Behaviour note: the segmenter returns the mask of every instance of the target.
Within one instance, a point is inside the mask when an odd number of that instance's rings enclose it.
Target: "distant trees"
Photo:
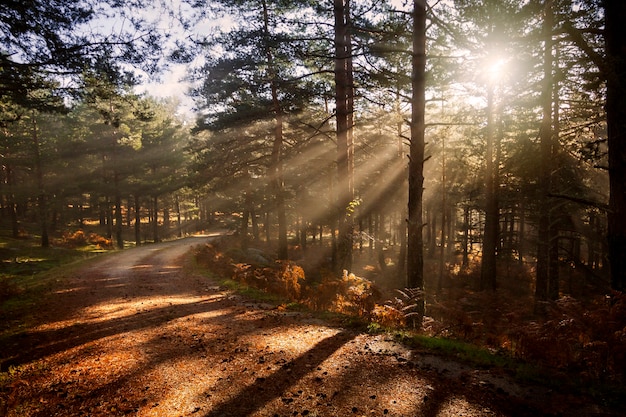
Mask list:
[[[522,3],[508,0],[456,1],[444,4],[415,0],[409,7],[366,0],[290,3],[271,0],[225,0],[189,3],[199,18],[232,16],[220,31],[188,36],[198,49],[194,96],[200,113],[191,140],[168,104],[132,95],[133,75],[123,72],[120,59],[136,64],[138,55],[150,56],[156,39],[144,30],[146,20],[136,19],[136,38],[94,38],[64,28],[83,26],[96,12],[70,1],[66,19],[38,4],[31,16],[23,6],[12,6],[19,18],[48,19],[48,26],[26,30],[10,22],[10,12],[0,11],[0,22],[14,34],[2,39],[1,106],[3,158],[3,208],[16,234],[23,206],[39,206],[50,220],[60,201],[100,207],[103,221],[121,246],[123,226],[135,211],[135,225],[141,225],[140,210],[149,210],[152,239],[159,240],[158,211],[165,223],[181,195],[198,194],[198,213],[206,219],[216,212],[236,213],[243,236],[272,243],[282,260],[304,252],[312,241],[329,249],[318,261],[336,272],[355,269],[354,250],[377,266],[385,280],[435,292],[444,290],[452,269],[481,270],[470,285],[491,292],[506,284],[511,267],[533,266],[535,299],[541,304],[569,292],[574,271],[582,282],[605,286],[610,260],[613,289],[623,289],[624,266],[620,260],[626,241],[622,211],[620,119],[622,40],[611,17],[623,15],[623,7],[612,1],[535,0]],[[61,168],[70,162],[86,174],[77,184],[48,191]],[[105,8],[113,13],[126,13],[132,5],[115,2]],[[41,157],[39,171],[23,164],[28,155]],[[59,86],[75,85],[82,94],[68,98]],[[51,111],[71,111],[56,122],[46,116]],[[40,53],[31,52],[49,35],[52,40]],[[78,56],[86,57],[87,66],[76,67]],[[437,263],[439,274],[424,274]],[[135,228],[135,241],[141,242],[141,228]],[[54,62],[57,51],[66,61]]]
[[[84,198],[79,193],[88,194],[103,208],[102,222],[112,227],[113,223],[108,206],[114,205],[115,237],[118,247],[123,247],[122,231],[125,187],[132,165],[128,150],[137,147],[139,110],[131,107],[141,102],[128,91],[137,80],[133,69],[152,72],[163,59],[162,41],[169,35],[158,31],[133,2],[106,2],[94,3],[79,1],[54,2],[14,2],[4,5],[0,11],[0,118],[5,144],[3,157],[12,160],[2,174],[8,186],[3,192],[15,237],[19,234],[18,218],[23,217],[33,203],[38,207],[42,246],[48,246],[48,224],[55,226],[60,212],[65,214],[64,203],[69,198],[82,207]],[[23,148],[23,142],[13,140],[23,129],[28,121],[31,147]],[[33,163],[32,172],[25,168],[29,165],[12,159],[13,154],[25,152]],[[83,176],[67,178],[58,172],[63,167]],[[83,155],[68,146],[82,141],[86,144]],[[80,166],[72,165],[69,160],[93,157],[97,163],[83,159]],[[57,178],[72,179],[77,184],[72,187],[67,183],[57,182]],[[26,186],[32,180],[36,186],[36,194]],[[90,24],[99,19],[107,19],[107,24]],[[83,112],[91,112],[97,116],[91,119]],[[58,117],[49,116],[54,111]],[[92,188],[97,183],[100,190]],[[94,180],[99,175],[100,182]]]
[[[100,223],[108,229],[107,235],[112,236],[120,249],[124,244],[123,228],[133,207],[136,213],[136,227],[141,224],[141,209],[150,209],[152,222],[156,225],[158,221],[156,199],[173,193],[186,185],[185,158],[186,131],[174,116],[174,106],[99,85],[93,89],[99,91],[87,101],[75,106],[65,115],[23,110],[18,120],[7,124],[1,131],[4,168],[2,172],[3,184],[1,188],[3,212],[10,219],[15,238],[19,235],[19,220],[28,220],[32,213],[37,213],[36,219],[40,224],[42,246],[50,245],[49,232],[66,224],[84,228],[84,218],[90,216],[100,217]],[[158,240],[156,226],[152,238]],[[136,244],[141,240],[137,233]]]

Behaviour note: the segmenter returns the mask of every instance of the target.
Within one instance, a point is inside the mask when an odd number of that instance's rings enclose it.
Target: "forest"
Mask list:
[[[315,308],[329,308],[362,316],[381,326],[413,327],[434,335],[456,338],[554,367],[577,371],[594,380],[623,381],[626,374],[626,151],[626,37],[620,25],[626,20],[626,4],[619,0],[331,0],[199,0],[161,1],[147,6],[136,0],[39,0],[4,4],[0,10],[0,234],[11,239],[35,238],[43,249],[89,243],[121,249],[219,228],[232,231],[222,247],[207,247],[204,261],[246,283],[270,290],[279,281],[284,295]],[[194,109],[185,109],[180,96],[162,97],[158,79],[171,68],[185,68],[181,86]]]

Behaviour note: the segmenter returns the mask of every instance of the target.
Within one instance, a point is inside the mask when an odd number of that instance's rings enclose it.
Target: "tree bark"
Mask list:
[[[422,231],[423,227],[423,192],[424,176],[423,172],[425,155],[425,78],[426,56],[426,0],[413,0],[413,7],[412,16],[413,22],[412,45],[412,109],[410,129],[410,153],[408,180],[408,231],[407,248],[408,252],[407,265],[407,287],[423,289],[424,285],[423,265],[424,267]],[[423,317],[425,306],[423,298],[418,307],[418,313]]]
[[[118,176],[117,171],[115,174],[115,189],[116,187],[115,196],[115,223],[116,243],[118,249],[124,249],[124,243],[122,234],[123,226],[122,205],[122,201],[119,189]]]
[[[41,247],[46,248],[50,245],[49,240],[47,220],[48,210],[43,178],[43,170],[41,158],[41,152],[35,110],[32,113],[32,123],[33,129],[32,133],[35,161],[35,170],[37,179],[38,195],[37,199],[41,231]]]
[[[12,170],[11,166],[7,165],[6,164],[5,169],[6,175],[5,180],[8,187],[7,200],[7,209],[8,209],[11,221],[12,236],[16,240],[19,236],[19,225],[16,207],[14,188]]]
[[[135,242],[136,246],[141,246],[141,215],[140,196],[136,193],[134,197],[135,209],[135,222],[134,226]]]
[[[282,160],[281,154],[283,143],[283,114],[278,92],[278,83],[272,50],[270,43],[269,13],[266,0],[262,0],[263,11],[265,52],[268,68],[268,74],[272,99],[272,104],[274,115],[274,138],[272,147],[270,176],[270,180],[273,191],[276,204],[278,227],[278,259],[288,260],[287,224],[284,191]]]
[[[351,270],[352,266],[353,224],[353,218],[351,205],[354,197],[352,163],[352,152],[350,127],[350,104],[351,98],[349,81],[351,77],[350,56],[350,32],[347,17],[350,13],[349,0],[334,0],[335,46],[335,69],[334,73],[335,85],[337,153],[337,174],[338,178],[336,190],[337,194],[338,236],[336,250],[336,272],[341,273],[342,270]]]
[[[153,239],[154,243],[156,243],[160,242],[158,223],[158,196],[154,196],[153,199]]]
[[[495,145],[495,122],[494,87],[490,85],[488,89],[486,150],[485,161],[485,225],[483,237],[481,271],[479,289],[496,291],[496,262],[499,218],[498,207],[498,203],[496,195],[496,164],[494,163]]]
[[[544,7],[544,17],[543,26],[544,34],[543,81],[541,98],[542,106],[542,120],[540,130],[540,162],[538,183],[539,187],[539,211],[536,276],[535,301],[544,301],[548,299],[548,288],[550,280],[550,257],[551,253],[550,248],[551,239],[550,226],[551,199],[549,195],[551,187],[552,157],[552,87],[553,80],[552,71],[553,62],[552,53],[553,44],[552,39],[552,0],[546,0]]]
[[[609,182],[610,190],[607,239],[611,274],[611,288],[617,291],[623,291],[626,287],[626,232],[626,102],[624,98],[626,94],[626,81],[624,77],[626,70],[626,31],[622,30],[626,18],[626,3],[622,0],[604,0],[605,18],[605,36],[607,59],[609,65],[607,77],[607,92],[606,105],[608,136]]]

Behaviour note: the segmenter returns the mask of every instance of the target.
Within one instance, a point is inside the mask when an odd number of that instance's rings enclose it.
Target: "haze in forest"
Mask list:
[[[577,358],[585,357],[587,344],[600,339],[607,346],[607,374],[625,375],[618,353],[623,347],[623,320],[610,321],[612,307],[620,304],[626,278],[626,142],[621,140],[626,121],[624,94],[624,36],[619,27],[626,13],[618,0],[506,0],[277,2],[272,0],[160,1],[147,8],[140,1],[76,1],[12,4],[0,12],[0,110],[2,231],[13,240],[29,235],[47,249],[89,236],[107,246],[121,249],[218,228],[228,229],[237,239],[233,264],[275,268],[293,263],[303,270],[300,284],[312,289],[363,294],[358,313],[371,319],[374,311],[396,311],[403,324],[421,329],[457,317],[458,325],[434,327],[462,339],[496,314],[486,307],[517,308],[511,315],[530,334],[529,323],[540,323],[546,335],[559,314],[570,316],[567,306],[598,314],[612,331],[598,335],[586,323],[567,334],[584,341]],[[511,336],[495,325],[497,337],[473,337],[493,349],[516,350]],[[449,305],[469,299],[454,312]],[[281,269],[273,278],[286,280]]]

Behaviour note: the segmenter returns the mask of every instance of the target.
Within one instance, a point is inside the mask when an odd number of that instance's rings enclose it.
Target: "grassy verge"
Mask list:
[[[3,339],[27,329],[32,319],[32,315],[43,296],[56,286],[63,278],[63,271],[67,272],[67,267],[73,267],[79,261],[93,257],[103,251],[97,247],[87,246],[72,249],[57,247],[41,248],[36,239],[13,239],[0,236],[0,345]]]
[[[399,341],[409,346],[456,360],[473,368],[491,370],[499,370],[504,372],[520,384],[536,385],[552,389],[556,392],[566,392],[577,393],[591,397],[597,402],[614,408],[623,406],[626,395],[626,389],[622,386],[611,382],[593,381],[586,380],[572,372],[560,371],[520,360],[509,355],[491,351],[466,342],[452,339],[433,337],[406,332],[387,330]]]

